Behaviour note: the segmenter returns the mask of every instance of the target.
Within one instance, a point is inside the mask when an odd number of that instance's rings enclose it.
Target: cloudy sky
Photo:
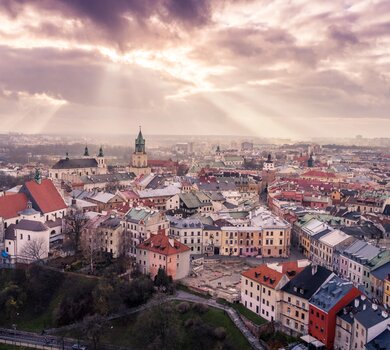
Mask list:
[[[318,136],[345,136],[390,137],[390,0],[108,0],[0,0],[0,131],[75,133],[134,133],[141,124],[145,134],[217,134],[303,138]]]

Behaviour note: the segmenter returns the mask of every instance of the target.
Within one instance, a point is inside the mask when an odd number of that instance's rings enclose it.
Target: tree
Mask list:
[[[0,309],[4,310],[7,318],[13,320],[17,314],[24,305],[27,297],[26,294],[21,287],[20,287],[13,282],[8,282],[5,286],[0,293]]]
[[[25,243],[21,251],[22,258],[23,257],[27,259],[27,260],[38,261],[48,256],[48,250],[47,243],[43,237],[38,237],[30,240]]]
[[[168,276],[165,270],[166,269],[160,268],[159,267],[157,275],[155,277],[154,282],[155,286],[159,288],[160,289],[165,290],[173,283],[172,278],[171,276]]]
[[[87,336],[88,339],[92,342],[94,350],[98,349],[98,347],[100,343],[101,337],[103,334],[105,330],[108,325],[107,321],[102,317],[98,315],[94,315],[92,316],[87,316],[83,321],[82,330],[83,334]]]
[[[115,281],[109,281],[101,279],[98,284],[94,289],[92,293],[94,308],[95,312],[101,315],[106,316],[114,312],[118,311],[121,305],[121,299],[118,292],[118,288]]]
[[[137,319],[133,329],[137,345],[141,348],[153,350],[157,349],[168,350],[182,349],[184,344],[184,334],[182,329],[180,320],[173,305],[168,303],[161,303],[156,306],[140,314]]]
[[[80,245],[81,235],[88,221],[88,220],[83,211],[79,209],[74,210],[76,211],[71,212],[66,216],[65,220],[66,230],[69,236],[73,242],[75,246],[76,251],[79,251],[80,247]]]

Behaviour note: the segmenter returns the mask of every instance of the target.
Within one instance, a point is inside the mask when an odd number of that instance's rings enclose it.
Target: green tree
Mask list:
[[[173,305],[166,303],[160,303],[160,304],[140,314],[137,319],[133,329],[135,340],[139,347],[150,350],[169,350],[182,349],[184,344],[184,337],[185,335],[181,326],[181,322]]]
[[[160,289],[161,290],[166,290],[173,282],[172,277],[167,275],[165,269],[161,268],[159,268],[158,272],[154,279],[154,285]]]

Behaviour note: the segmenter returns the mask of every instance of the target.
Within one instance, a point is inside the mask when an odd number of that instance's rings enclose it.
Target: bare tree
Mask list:
[[[66,216],[65,221],[66,227],[66,231],[69,236],[73,242],[75,246],[75,250],[79,252],[80,246],[80,241],[82,232],[84,228],[88,221],[87,217],[86,216],[82,210],[78,209],[74,210],[76,211],[71,212]]]
[[[104,242],[104,238],[102,233],[99,229],[95,227],[90,227],[92,228],[86,229],[83,233],[83,245],[82,243],[84,255],[88,258],[90,265],[90,271],[94,273],[95,261],[97,257],[103,250],[105,246]]]
[[[25,243],[21,251],[21,255],[26,259],[35,261],[40,260],[46,257],[47,257],[48,252],[47,247],[47,245],[44,238],[40,237],[29,240]]]

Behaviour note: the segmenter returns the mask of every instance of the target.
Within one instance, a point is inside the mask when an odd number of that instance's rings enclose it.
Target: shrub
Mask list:
[[[183,314],[189,311],[190,309],[190,305],[189,303],[184,301],[184,302],[179,303],[176,307],[176,309],[179,313]]]
[[[214,332],[214,337],[219,340],[224,340],[226,338],[227,334],[227,333],[224,327],[217,327],[216,329],[215,327],[213,334]]]
[[[197,303],[193,304],[193,309],[200,314],[203,314],[207,312],[209,308],[208,307],[206,304],[200,303]]]
[[[187,328],[191,327],[194,323],[194,321],[191,317],[190,319],[188,319],[184,322],[184,326]]]

